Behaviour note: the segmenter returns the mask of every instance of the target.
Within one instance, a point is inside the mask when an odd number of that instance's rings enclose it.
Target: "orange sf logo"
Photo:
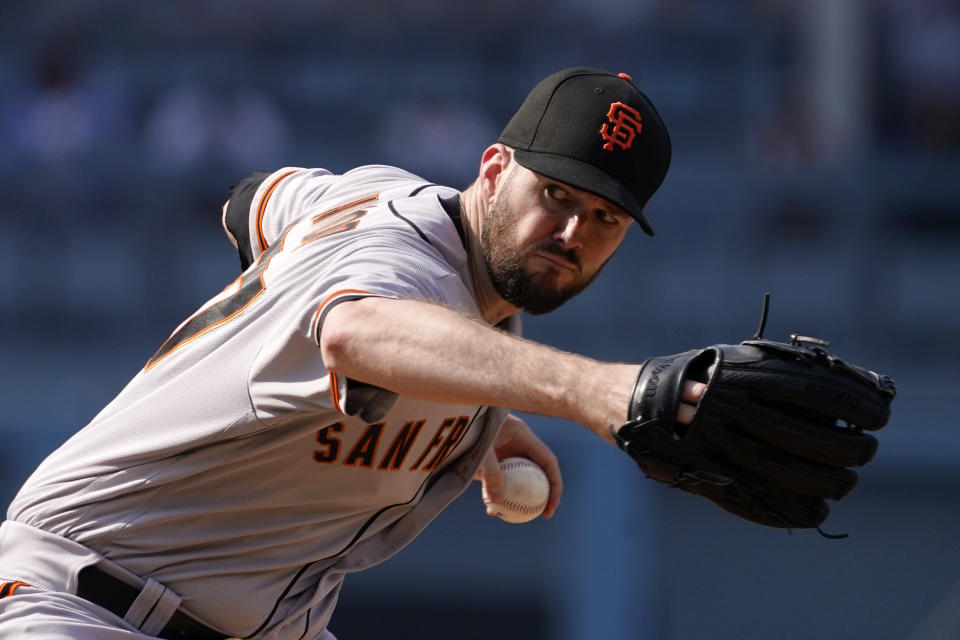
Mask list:
[[[601,137],[606,141],[602,148],[612,152],[616,146],[625,151],[630,148],[636,136],[642,129],[641,116],[635,109],[621,102],[615,102],[610,105],[607,115],[609,122],[604,124],[600,131]]]

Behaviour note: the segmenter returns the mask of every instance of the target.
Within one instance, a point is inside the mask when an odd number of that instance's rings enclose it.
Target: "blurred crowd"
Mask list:
[[[443,18],[462,23],[464,17],[426,2],[405,2],[387,21],[374,3],[281,3],[271,8],[266,34],[258,31],[265,17],[249,3],[212,3],[205,13],[186,13],[187,26],[174,18],[179,5],[137,9],[123,3],[60,3],[70,19],[43,21],[51,12],[48,4],[6,19],[0,119],[3,140],[0,162],[5,188],[38,171],[62,178],[78,169],[141,173],[144,181],[221,171],[239,173],[298,160],[324,163],[339,157],[404,162],[440,180],[464,180],[473,170],[473,152],[495,137],[515,91],[481,85],[501,72],[517,85],[539,74],[553,30],[567,33],[552,44],[558,50],[570,46],[569,28],[576,23],[586,40],[611,30],[660,31],[700,52],[712,43],[753,42],[739,47],[718,47],[710,63],[723,66],[723,57],[762,56],[748,66],[762,77],[753,90],[760,93],[758,112],[728,124],[741,138],[755,140],[752,162],[815,163],[824,146],[805,95],[804,60],[809,54],[798,3],[676,0],[624,3],[565,0],[546,16],[543,30],[500,29],[504,17],[491,2],[489,12],[474,12],[476,38],[495,42],[472,47],[500,49],[503,59],[472,61],[473,68],[455,68],[463,59],[454,47],[444,52]],[[949,0],[884,0],[878,3],[857,3],[869,29],[866,40],[870,97],[861,115],[870,122],[864,155],[886,146],[907,153],[959,153],[960,142],[960,6]],[[104,199],[83,189],[102,189],[102,182],[87,175],[61,182],[27,179],[20,197],[36,206],[33,190],[42,191],[41,204],[63,188],[57,209],[86,202],[102,207]],[[374,48],[390,57],[383,72],[364,79],[349,78],[350,68],[335,69],[324,79],[332,64],[353,61],[375,70],[377,53],[369,53],[367,38],[380,40]],[[434,37],[437,49],[427,58],[422,43],[404,50],[403,33]],[[450,91],[449,75],[476,75],[472,93]],[[662,54],[643,64],[658,65],[657,75],[671,74],[671,59]],[[110,36],[101,22],[135,31],[129,39]],[[149,24],[153,26],[148,38],[135,36]],[[311,32],[325,44],[297,37]],[[538,4],[533,2],[526,13],[532,18]],[[584,59],[600,57],[586,49]]]
[[[879,163],[960,163],[960,5],[951,0],[813,0],[801,3],[772,0],[591,0],[455,3],[401,0],[385,11],[381,3],[340,0],[262,3],[228,1],[143,3],[52,1],[37,5],[0,8],[0,205],[14,268],[21,262],[22,239],[39,232],[74,236],[62,223],[121,235],[115,271],[149,251],[159,215],[167,229],[206,228],[231,184],[253,170],[305,164],[342,170],[364,163],[396,163],[438,182],[464,186],[473,176],[478,151],[491,141],[533,81],[563,66],[586,64],[628,70],[653,97],[671,128],[675,149],[673,175],[743,167],[744,209],[761,208],[767,213],[760,234],[819,234],[828,214],[804,178],[821,170],[870,172]],[[927,194],[947,190],[947,205],[930,214],[947,233],[960,234],[949,185],[930,177],[931,189],[920,183],[913,189]],[[15,273],[13,285],[0,293],[15,317],[42,303]],[[717,205],[707,189],[684,193],[687,211],[712,211]],[[133,286],[118,284],[117,305]]]

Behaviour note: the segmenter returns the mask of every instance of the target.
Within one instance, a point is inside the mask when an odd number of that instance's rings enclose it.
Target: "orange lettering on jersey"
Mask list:
[[[635,138],[642,130],[641,116],[635,109],[621,102],[615,102],[610,105],[607,115],[610,124],[605,123],[599,132],[605,142],[603,149],[613,151],[617,147],[622,150],[628,150],[632,145]]]
[[[149,370],[175,350],[214,329],[228,322],[246,309],[260,297],[266,287],[263,275],[275,255],[283,249],[289,228],[278,241],[261,254],[248,270],[235,280],[234,284],[224,289],[223,298],[215,299],[204,306],[186,321],[162,344],[160,348],[146,364],[144,369]]]
[[[329,437],[329,432],[338,433],[343,432],[344,426],[342,422],[337,422],[318,431],[316,440],[323,447],[313,451],[313,459],[319,463],[332,463],[337,459],[339,452],[341,441],[337,438]]]
[[[438,429],[427,447],[413,466],[410,467],[410,470],[416,470],[431,451],[440,445],[444,439],[443,434],[446,430],[451,428],[455,422],[455,418],[446,418]]]
[[[337,233],[354,229],[362,218],[367,212],[366,208],[339,215],[328,222],[329,224],[304,236],[300,247],[311,242]]]
[[[350,438],[353,445],[332,434],[344,434],[346,427],[342,421],[327,426],[317,432],[316,442],[321,446],[313,450],[312,456],[315,462],[329,464],[342,459],[342,465],[360,468],[376,469],[382,471],[396,471],[402,468],[426,422],[425,418],[406,422],[392,439],[382,458],[376,463],[379,442],[387,428],[384,422],[368,424],[361,435]],[[471,423],[469,415],[444,419],[417,460],[408,470],[429,473],[438,468],[452,453],[463,439]],[[349,453],[341,459],[340,453],[349,448]]]
[[[419,420],[406,423],[394,439],[385,455],[379,464],[377,469],[384,470],[398,470],[402,465],[421,428],[424,424],[426,420]]]
[[[469,416],[460,416],[456,421],[448,436],[441,447],[437,450],[436,454],[423,470],[431,471],[435,469],[447,458],[463,437],[470,422]]]
[[[356,209],[376,203],[379,198],[379,194],[373,194],[346,204],[336,207],[313,216],[312,223],[316,224],[328,219],[337,214]]]
[[[340,206],[316,215],[312,219],[313,227],[312,231],[304,236],[298,248],[317,240],[338,233],[351,230],[357,227],[360,221],[367,213],[367,207],[376,203],[379,198],[379,194],[375,194]]]
[[[355,466],[359,463],[360,466],[369,468],[373,466],[373,460],[378,442],[381,435],[384,423],[369,424],[363,435],[358,439],[353,448],[344,461],[344,465],[351,466]]]

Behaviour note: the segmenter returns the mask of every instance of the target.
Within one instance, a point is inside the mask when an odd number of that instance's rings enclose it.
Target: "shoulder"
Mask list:
[[[422,250],[438,252],[444,262],[457,269],[466,262],[466,253],[456,227],[444,207],[443,201],[457,198],[458,189],[434,183],[405,169],[389,165],[373,164],[356,167],[339,174],[320,168],[311,169],[288,167],[273,173],[266,181],[277,180],[289,173],[292,179],[289,190],[275,194],[274,198],[294,198],[299,204],[296,219],[304,227],[296,233],[312,241],[334,236],[340,241],[346,238],[341,232],[355,230],[350,236],[352,240],[374,245],[385,243],[408,246],[408,251],[418,244],[423,245]]]
[[[359,226],[371,231],[375,228],[399,228],[412,232],[420,239],[440,251],[449,262],[458,263],[463,249],[457,230],[443,206],[442,199],[449,199],[460,195],[456,188],[434,183],[405,169],[388,165],[375,164],[362,166],[343,172],[327,193],[339,208],[355,204],[369,212]]]
[[[388,165],[373,164],[361,166],[350,170],[338,176],[337,185],[338,189],[368,192],[376,191],[380,193],[382,201],[413,197],[426,192],[443,194],[445,197],[450,194],[457,193],[457,189],[434,183],[427,179],[401,168]]]
[[[340,176],[342,180],[350,182],[354,181],[364,183],[377,182],[385,185],[391,183],[405,183],[416,184],[429,183],[426,179],[404,169],[395,166],[379,164],[371,164],[357,167],[345,172]]]
[[[353,194],[369,194],[386,192],[399,193],[429,184],[427,180],[403,169],[386,165],[363,165],[338,174],[326,168],[317,167],[311,168],[292,166],[283,167],[270,173],[262,172],[258,179],[258,192],[263,198],[287,191],[309,201],[316,201],[341,198]]]
[[[385,193],[378,208],[380,216],[387,218],[404,227],[439,253],[447,263],[456,268],[460,268],[466,261],[466,252],[459,231],[444,205],[444,201],[456,200],[459,195],[459,191],[451,187],[426,182],[422,182],[412,188]]]

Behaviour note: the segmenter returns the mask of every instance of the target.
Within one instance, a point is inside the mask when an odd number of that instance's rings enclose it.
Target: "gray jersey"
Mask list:
[[[439,303],[478,317],[463,244],[439,199],[458,193],[392,167],[368,166],[338,176],[322,170],[288,168],[274,173],[260,184],[250,206],[249,247],[256,261],[232,284],[181,325],[112,403],[47,459],[28,480],[10,507],[8,518],[78,542],[140,576],[157,580],[183,597],[182,607],[201,621],[235,636],[312,637],[329,621],[343,574],[375,565],[400,549],[467,486],[504,416],[503,411],[470,405],[428,403],[342,380],[325,368],[317,345],[325,314],[336,303],[365,296],[417,299]]]

